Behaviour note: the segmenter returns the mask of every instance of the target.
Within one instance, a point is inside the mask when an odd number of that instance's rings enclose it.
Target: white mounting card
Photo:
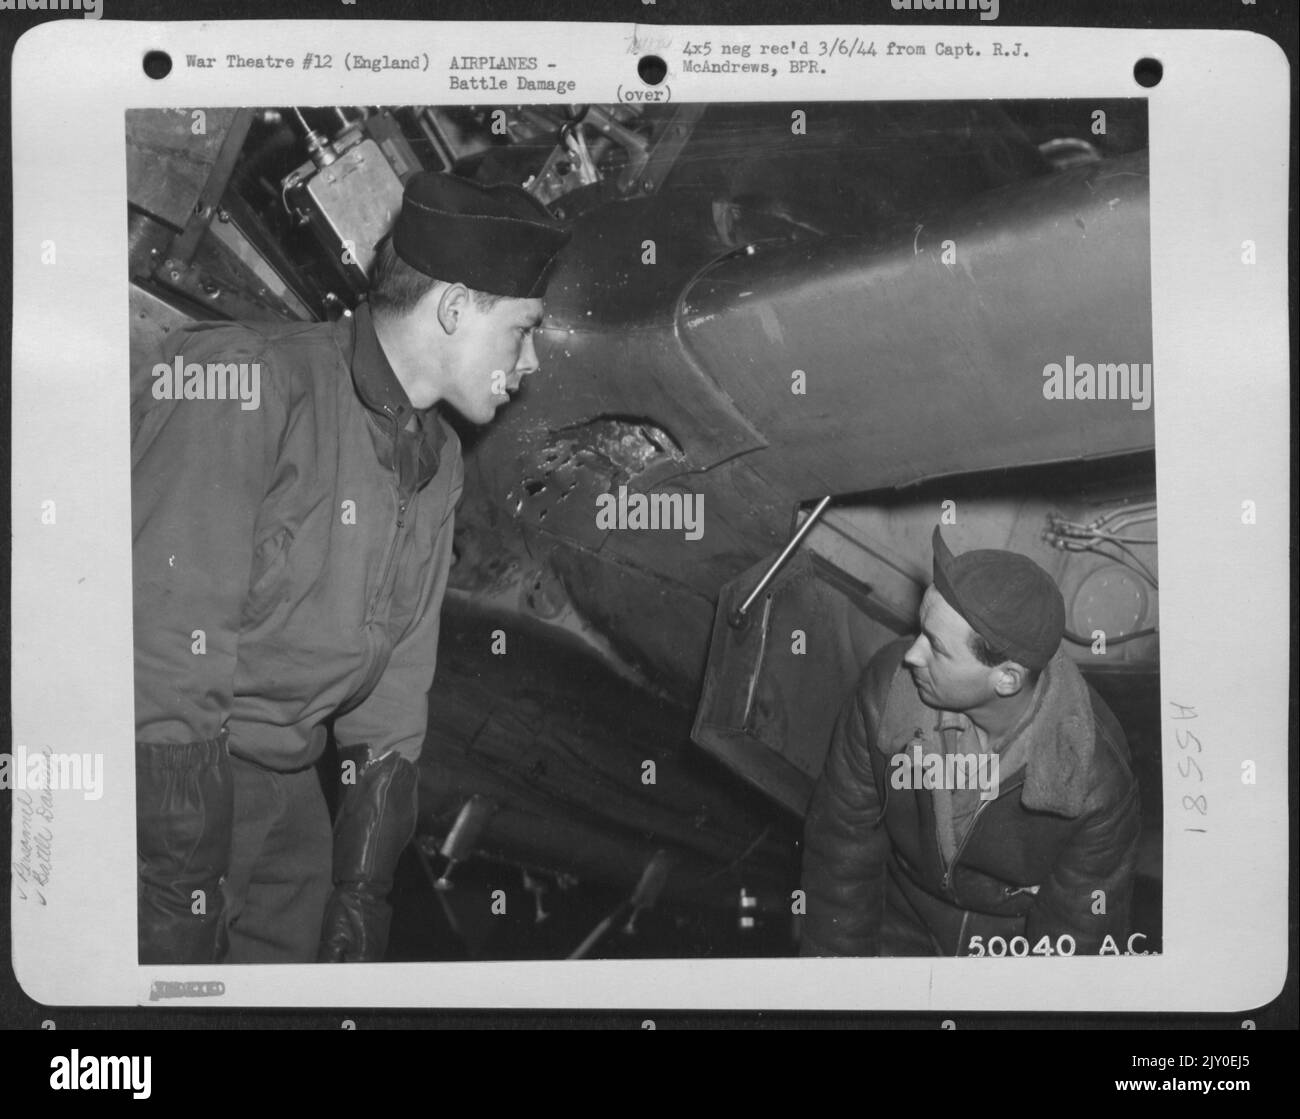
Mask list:
[[[1287,310],[1288,65],[1277,45],[1260,35],[1214,31],[1011,28],[973,19],[953,27],[847,26],[679,27],[597,23],[484,24],[419,22],[48,23],[23,36],[13,56],[14,203],[12,749],[6,769],[14,789],[13,965],[23,989],[39,1003],[281,1006],[1228,1011],[1269,1002],[1283,985],[1287,957],[1289,401]],[[137,962],[132,576],[127,114],[139,111],[199,112],[244,107],[768,104],[792,124],[790,144],[817,129],[819,106],[857,102],[984,102],[1144,98],[1149,130],[1150,302],[1161,593],[1159,680],[1163,801],[1163,950],[1144,955],[1138,939],[1102,955],[948,958],[541,960],[344,965],[144,966]],[[45,774],[75,755],[87,765],[81,787],[19,787],[29,762]],[[144,74],[141,58],[165,50],[174,64],[162,81]],[[1149,89],[1134,81],[1135,63],[1157,57],[1164,75]],[[667,76],[651,86],[637,72],[643,55],[662,57]],[[1041,367],[1026,391],[1041,397]],[[1094,323],[1100,353],[1108,324]]]

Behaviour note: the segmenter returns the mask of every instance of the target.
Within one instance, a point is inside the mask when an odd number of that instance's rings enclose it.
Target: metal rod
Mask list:
[[[745,616],[752,607],[757,598],[785,565],[829,504],[832,495],[828,495],[822,498],[792,537],[785,547],[741,605],[731,615],[729,621],[733,628],[738,628],[743,624]]]
[[[744,731],[750,730],[749,722],[752,711],[758,680],[763,667],[766,649],[772,605],[772,599],[769,595],[764,602],[760,628],[759,645],[754,670],[751,675],[744,708],[740,722],[740,728]]]

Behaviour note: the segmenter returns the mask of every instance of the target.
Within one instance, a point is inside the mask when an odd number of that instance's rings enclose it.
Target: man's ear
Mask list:
[[[1026,667],[1014,661],[1007,661],[998,666],[994,687],[997,694],[1005,699],[1020,693],[1027,683],[1029,673]]]
[[[438,299],[437,314],[440,325],[446,334],[451,335],[455,333],[463,321],[471,297],[468,289],[460,283],[446,285]]]

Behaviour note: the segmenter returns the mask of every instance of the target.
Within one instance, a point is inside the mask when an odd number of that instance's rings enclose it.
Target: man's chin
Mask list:
[[[485,426],[491,423],[499,413],[501,405],[495,402],[495,397],[492,402],[485,405],[480,409],[470,410],[466,408],[457,407],[456,411],[463,419],[476,426]]]
[[[936,710],[942,709],[940,705],[922,685],[913,676],[912,679],[914,687],[921,702],[926,706]]]

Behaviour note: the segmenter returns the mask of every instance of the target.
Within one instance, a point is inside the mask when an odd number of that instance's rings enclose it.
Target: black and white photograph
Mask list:
[[[7,829],[11,1018],[32,1030],[133,1023],[269,1029],[781,1027],[1267,1029],[1285,1017],[1294,908],[1290,589],[1287,58],[1267,36],[1223,29],[1023,25],[1008,10],[886,8],[891,22],[690,21],[668,0],[594,22],[385,19],[382,0],[315,19],[116,19],[53,19],[20,35],[12,55],[13,213],[11,743],[0,756]],[[1135,1045],[1113,1078],[1144,1077],[1170,1054]]]
[[[130,110],[126,117],[139,960],[143,965],[830,956],[1111,956],[1158,954],[1162,943],[1160,642],[1146,102],[1137,99],[276,106]],[[547,90],[529,58],[464,57],[462,82]]]

